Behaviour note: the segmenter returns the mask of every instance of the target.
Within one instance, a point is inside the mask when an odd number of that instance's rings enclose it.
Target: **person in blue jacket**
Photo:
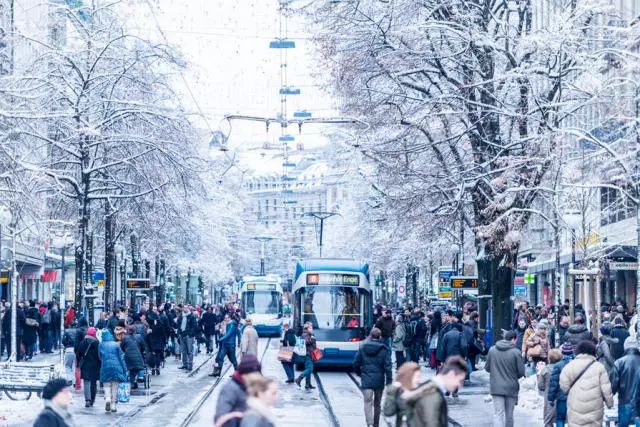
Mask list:
[[[547,400],[550,405],[556,407],[556,427],[564,427],[566,422],[567,412],[567,396],[560,387],[560,376],[563,368],[574,359],[574,346],[569,342],[565,342],[560,349],[562,353],[562,359],[554,364],[549,381],[549,387],[547,393]]]
[[[225,323],[227,324],[225,334],[220,339],[221,346],[215,360],[215,364],[213,372],[210,376],[220,376],[225,356],[227,357],[235,369],[237,368],[236,351],[236,342],[238,341],[239,331],[238,323],[235,318],[225,315]]]
[[[100,382],[104,383],[105,407],[105,412],[117,412],[117,392],[119,384],[128,381],[127,374],[128,372],[124,357],[124,353],[121,349],[120,345],[115,340],[110,330],[106,329],[102,331],[102,341],[99,346],[99,350],[101,362],[100,375]],[[115,331],[117,335],[119,333],[124,334],[124,329],[120,326],[116,326]]]

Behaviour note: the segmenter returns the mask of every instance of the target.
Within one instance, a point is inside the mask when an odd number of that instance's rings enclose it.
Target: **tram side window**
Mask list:
[[[360,292],[357,288],[345,287],[320,287],[316,288],[304,288],[301,295],[302,301],[302,323],[307,322],[311,322],[316,329],[339,329],[360,328],[363,324],[364,313],[361,302]]]

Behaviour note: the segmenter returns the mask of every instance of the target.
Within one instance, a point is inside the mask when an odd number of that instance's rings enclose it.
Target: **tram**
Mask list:
[[[265,276],[245,276],[240,285],[240,301],[243,312],[246,316],[251,318],[254,326],[259,336],[280,336],[282,333],[282,309],[283,291],[281,285],[279,276],[271,275]]]
[[[365,339],[373,324],[373,301],[368,264],[346,259],[308,259],[297,264],[293,289],[293,326],[299,335],[305,322],[310,322],[313,326],[318,348],[322,349],[324,357],[315,363],[321,366],[338,367],[351,366],[361,341]]]

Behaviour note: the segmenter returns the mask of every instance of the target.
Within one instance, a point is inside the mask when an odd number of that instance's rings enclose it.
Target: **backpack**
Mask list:
[[[418,321],[414,320],[409,322],[409,323],[405,325],[405,337],[403,341],[403,345],[406,347],[411,345],[414,338],[416,334],[416,332]]]

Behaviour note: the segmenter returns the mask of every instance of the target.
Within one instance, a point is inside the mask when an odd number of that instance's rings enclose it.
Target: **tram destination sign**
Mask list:
[[[151,288],[150,279],[142,278],[129,278],[127,281],[127,288],[130,290],[146,289],[150,289]]]
[[[478,281],[477,277],[451,277],[450,287],[453,289],[478,289]]]
[[[334,286],[359,286],[360,282],[360,277],[356,274],[325,273],[307,274],[307,285]]]
[[[266,290],[270,290],[275,291],[276,289],[276,284],[260,283],[247,283],[246,285],[246,289],[247,291]]]

